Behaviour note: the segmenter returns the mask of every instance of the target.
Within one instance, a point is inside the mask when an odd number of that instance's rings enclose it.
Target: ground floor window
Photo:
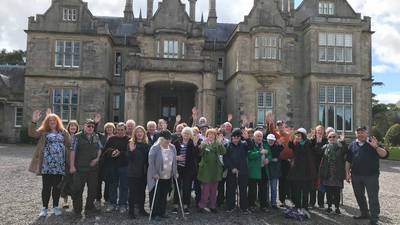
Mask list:
[[[274,101],[273,97],[273,93],[271,92],[263,91],[259,91],[261,92],[257,92],[257,125],[262,125],[266,122],[264,120],[266,112],[272,112],[273,110],[273,101]]]
[[[319,91],[319,124],[320,124],[326,127],[332,127],[339,131],[352,132],[353,128],[353,90],[352,86],[328,85],[321,85]]]
[[[52,91],[52,104],[53,112],[58,115],[59,115],[63,122],[67,122],[71,120],[77,120],[78,102],[78,90],[75,88],[54,88]]]
[[[23,123],[23,108],[21,107],[15,107],[15,127],[22,127]]]

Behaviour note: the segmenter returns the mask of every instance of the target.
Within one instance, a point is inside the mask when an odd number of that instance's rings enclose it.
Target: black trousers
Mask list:
[[[196,178],[194,181],[195,198],[196,204],[196,206],[197,208],[201,199],[201,182]]]
[[[256,205],[255,203],[258,198],[259,202],[260,208],[264,208],[269,207],[269,199],[268,195],[269,191],[268,192],[269,187],[268,180],[266,173],[265,168],[261,168],[262,179],[249,179],[248,182],[248,202],[250,207],[255,207]]]
[[[191,196],[192,185],[195,178],[195,174],[194,172],[183,167],[178,167],[178,172],[179,176],[177,180],[178,180],[179,188],[181,192],[182,204],[187,205],[185,206],[190,206]],[[174,190],[174,204],[179,204],[179,198],[176,186],[175,180],[173,180]]]
[[[235,204],[237,187],[239,186],[239,192],[240,196],[238,200],[240,204],[240,208],[243,210],[247,210],[248,208],[247,190],[248,182],[248,176],[247,174],[243,174],[239,172],[239,176],[238,177],[230,171],[228,170],[226,181],[226,209],[230,210],[235,208]]]
[[[109,198],[108,196],[109,194],[109,184],[100,173],[98,177],[97,189],[97,193],[96,200],[100,201],[103,197],[105,201],[108,202]],[[104,187],[104,191],[102,193],[102,186],[103,180],[105,185]]]
[[[171,187],[171,179],[166,179],[168,180],[163,179],[159,179],[154,204],[152,215],[155,216],[161,216],[165,215],[166,212],[167,198],[168,193]],[[150,204],[152,203],[155,189],[155,185],[154,187],[150,193]]]
[[[290,167],[290,163],[286,160],[282,160],[281,163],[281,176],[279,179],[279,199],[281,203],[285,203],[283,202],[287,199],[291,199],[291,185],[289,180],[287,179]]]
[[[42,194],[41,192],[42,197],[42,201],[43,207],[47,209],[50,199],[51,195],[53,199],[53,207],[58,207],[59,205],[59,201],[61,193],[61,191],[58,186],[61,183],[63,175],[55,175],[43,174],[42,177]]]
[[[379,175],[373,176],[360,176],[352,175],[352,184],[354,193],[362,215],[366,215],[370,214],[372,222],[377,222],[379,218],[380,211],[379,194]],[[365,190],[367,191],[368,197],[369,211],[365,194]]]
[[[86,201],[85,210],[90,210],[94,209],[94,201],[96,197],[97,193],[97,184],[98,174],[97,170],[94,170],[90,171],[77,171],[77,172],[73,174],[73,191],[72,196],[74,212],[79,213],[82,211],[82,207],[83,203],[82,197],[85,185],[87,185],[87,196]]]
[[[293,199],[296,208],[303,208],[308,209],[309,193],[311,188],[312,182],[310,181],[301,181],[297,180],[292,182],[293,186],[292,185],[293,191],[293,196],[292,201]]]
[[[217,203],[217,204],[219,207],[224,205],[225,203],[225,192],[226,178],[222,178],[222,179],[223,180],[219,181],[218,186]]]
[[[315,206],[316,202],[317,202],[320,207],[324,206],[325,193],[315,189],[316,188],[312,188],[312,190],[310,192],[310,203],[309,201],[310,206]]]
[[[147,181],[147,178],[145,177],[138,178],[134,177],[128,177],[129,197],[128,201],[129,207],[129,214],[134,215],[134,209],[136,204],[137,206],[140,211],[144,211],[145,197],[145,193]]]
[[[340,199],[341,187],[326,186],[327,202],[329,208],[333,207],[332,206],[333,203],[337,209],[339,208],[340,204]]]

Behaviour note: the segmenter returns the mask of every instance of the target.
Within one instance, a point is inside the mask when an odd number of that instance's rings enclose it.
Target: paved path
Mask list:
[[[46,224],[50,225],[65,224],[83,224],[98,225],[102,224],[106,225],[117,224],[148,224],[146,218],[140,218],[133,221],[127,219],[126,215],[116,214],[118,213],[110,214],[103,213],[96,216],[85,218],[75,218],[71,212],[67,211],[60,217],[56,217],[51,215],[45,219],[38,219],[37,215],[41,204],[41,178],[29,173],[27,170],[34,147],[30,146],[16,145],[8,145],[0,144],[0,224],[9,225],[16,224],[20,225],[25,224]],[[326,225],[330,224],[335,225],[339,224],[354,225],[368,224],[368,221],[354,221],[351,216],[358,213],[357,206],[352,191],[351,186],[346,184],[344,191],[344,204],[341,216],[329,215],[320,210],[312,210],[312,219],[306,222],[301,223],[294,221],[285,219],[280,211],[276,211],[268,213],[255,213],[248,216],[238,216],[238,214],[228,214],[223,212],[208,215],[193,213],[184,221],[171,215],[170,219],[155,224],[180,224],[205,225],[209,224],[216,225],[224,225],[289,224],[320,224]],[[400,162],[386,161],[382,161],[381,164],[382,169],[380,181],[381,185],[380,199],[381,207],[381,220],[382,224],[400,224]]]

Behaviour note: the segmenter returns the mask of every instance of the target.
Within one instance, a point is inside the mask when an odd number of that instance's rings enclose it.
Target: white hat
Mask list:
[[[270,134],[267,136],[267,140],[271,140],[275,141],[276,139],[276,138],[274,134]]]
[[[300,128],[295,132],[299,132],[305,134],[303,135],[307,135],[307,132],[305,128]]]

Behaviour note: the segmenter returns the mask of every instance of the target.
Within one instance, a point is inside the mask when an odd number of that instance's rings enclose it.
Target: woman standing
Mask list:
[[[164,130],[159,133],[159,138],[157,142],[151,147],[149,154],[149,165],[147,175],[147,184],[150,191],[150,201],[151,203],[155,192],[156,193],[153,206],[150,207],[153,208],[152,216],[153,214],[155,221],[163,218],[168,218],[166,214],[167,195],[170,189],[171,185],[171,179],[178,178],[177,165],[176,154],[176,150],[175,146],[171,144],[171,134],[169,130]],[[156,189],[156,185],[158,181],[157,190]]]
[[[43,121],[38,129],[35,130],[36,125],[41,116],[41,112],[37,110],[33,112],[32,122],[29,128],[29,136],[40,139],[33,156],[29,169],[29,171],[42,176],[42,201],[43,207],[40,212],[39,217],[46,217],[48,212],[48,207],[50,196],[52,196],[53,202],[53,213],[57,216],[61,215],[61,211],[59,207],[60,190],[58,186],[62,180],[62,178],[65,174],[68,167],[71,142],[69,133],[64,127],[59,117],[55,114],[48,114]]]
[[[128,204],[129,202],[129,217],[134,220],[135,216],[135,209],[134,211],[135,204],[137,205],[139,210],[139,214],[143,216],[148,216],[148,213],[144,210],[145,196],[145,192],[147,181],[148,156],[150,147],[148,141],[145,128],[142,126],[137,126],[133,132],[133,136],[129,142],[127,154],[128,162],[128,170],[127,174],[128,178],[129,194]]]
[[[179,176],[178,180],[179,188],[182,192],[182,198],[184,209],[185,214],[189,214],[189,208],[190,204],[191,194],[192,185],[195,179],[197,172],[197,160],[199,152],[197,145],[198,143],[193,142],[192,138],[193,134],[191,127],[186,127],[181,131],[181,136],[174,144],[176,148],[177,154],[177,167]],[[174,201],[175,207],[172,213],[178,213],[178,197],[177,188],[175,188],[174,197]]]
[[[288,178],[292,183],[293,187],[293,194],[292,198],[298,211],[304,214],[310,219],[310,215],[308,209],[309,193],[312,185],[312,181],[316,179],[315,163],[313,155],[313,150],[310,142],[307,138],[307,131],[303,128],[299,128],[295,133],[293,140],[289,142],[289,148],[293,149],[294,157],[291,162],[291,166],[289,171]]]
[[[328,207],[327,211],[328,213],[332,212],[332,204],[334,204],[336,208],[335,212],[338,214],[341,214],[339,207],[340,203],[340,192],[344,185],[345,173],[345,156],[347,149],[347,147],[344,141],[338,141],[338,136],[335,132],[331,132],[328,136],[328,144],[325,144],[322,148],[323,153],[321,162],[320,173],[321,185],[325,186],[327,194],[327,199]]]
[[[197,178],[201,183],[201,199],[199,203],[199,207],[201,212],[208,212],[210,211],[216,213],[216,202],[218,183],[222,178],[223,168],[222,164],[219,159],[221,155],[225,155],[226,150],[222,144],[216,140],[217,136],[217,131],[214,129],[210,129],[206,131],[206,140],[202,143],[200,147],[201,153],[201,160],[199,164],[199,170]],[[210,209],[206,206],[210,205]]]

